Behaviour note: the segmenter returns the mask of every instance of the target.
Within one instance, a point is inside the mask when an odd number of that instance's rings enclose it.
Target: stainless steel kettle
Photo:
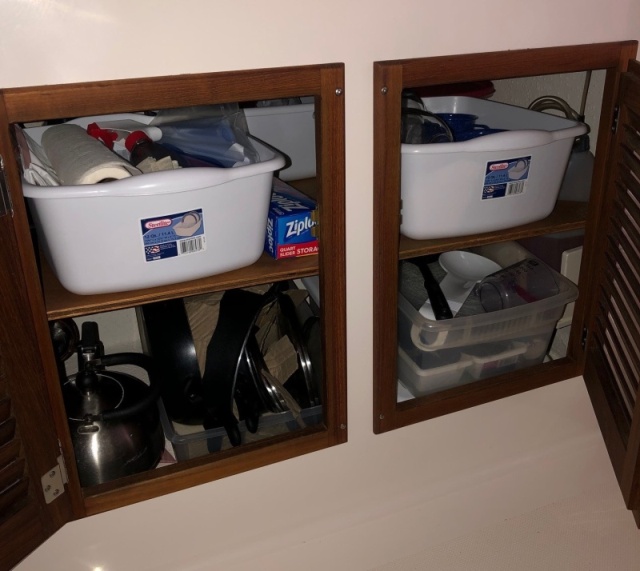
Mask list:
[[[164,449],[164,437],[159,418],[157,403],[159,396],[157,376],[152,359],[146,355],[138,353],[120,353],[105,356],[103,345],[99,338],[97,322],[84,322],[82,328],[82,336],[77,349],[78,363],[78,373],[69,377],[63,385],[63,394],[81,485],[85,487],[100,484],[118,478],[154,468],[158,464]],[[119,365],[135,365],[147,371],[150,385],[127,373],[105,369]]]

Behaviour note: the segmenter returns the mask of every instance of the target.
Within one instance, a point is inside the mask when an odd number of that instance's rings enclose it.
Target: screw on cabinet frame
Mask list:
[[[385,86],[381,88],[381,92],[384,96],[385,95],[388,93],[388,88]]]
[[[335,93],[338,97],[339,96],[343,94],[343,89],[341,88],[336,88]]]

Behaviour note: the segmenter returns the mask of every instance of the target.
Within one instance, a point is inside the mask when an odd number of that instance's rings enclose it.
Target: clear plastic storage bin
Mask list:
[[[277,174],[280,179],[287,181],[309,178],[316,176],[315,129],[315,120],[314,105],[311,98],[303,98],[303,102],[299,104],[246,108],[244,111],[249,131],[252,135],[274,147],[288,158],[287,165]]]
[[[398,303],[398,338],[399,344],[398,375],[401,382],[417,396],[543,362],[558,320],[562,317],[566,305],[578,297],[578,289],[572,282],[557,273],[558,293],[548,298],[504,310],[443,320],[426,319],[403,295],[401,285]],[[514,242],[473,248],[473,251],[489,258],[504,267],[530,256],[526,250]]]
[[[398,348],[398,377],[402,384],[415,396],[421,396],[463,384],[474,380],[465,373],[472,364],[472,360],[459,351],[444,352],[444,359],[436,352],[427,353],[418,357],[420,364],[416,362],[415,355],[409,355],[402,348]]]
[[[193,426],[174,423],[169,419],[164,408],[160,402],[160,419],[166,439],[171,443],[176,460],[181,461],[202,456],[222,450],[230,447],[226,431],[223,427],[206,430],[201,426]],[[239,422],[238,426],[244,443],[279,434],[286,433],[302,428],[291,412],[267,414],[260,417],[258,431],[255,435],[248,432],[244,422]],[[313,426],[323,422],[322,405],[303,409],[300,416],[305,426]]]
[[[469,360],[470,365],[468,371],[472,378],[476,380],[498,375],[516,369],[519,362],[526,363],[525,355],[531,348],[527,343],[521,342],[514,342],[512,343],[492,343],[480,345],[470,348],[469,353],[463,352],[463,358]],[[537,356],[535,350],[531,360],[536,360]]]
[[[402,212],[401,233],[412,239],[431,239],[499,230],[543,219],[551,213],[556,202],[575,138],[588,132],[586,125],[565,118],[487,100],[468,97],[436,97],[423,99],[426,109],[434,113],[471,114],[477,116],[477,123],[504,130],[464,141],[427,144],[401,144],[401,186]]]

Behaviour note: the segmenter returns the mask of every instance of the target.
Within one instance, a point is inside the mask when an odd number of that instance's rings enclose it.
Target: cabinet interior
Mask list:
[[[603,182],[607,168],[606,158],[611,142],[611,129],[619,72],[635,54],[633,43],[605,44],[376,62],[374,66],[374,229],[374,304],[377,309],[374,318],[374,432],[383,432],[546,385],[581,374],[584,368],[585,352],[583,344],[590,318],[592,288],[591,269],[595,249],[593,243],[600,222],[598,213],[604,197]],[[591,138],[591,147],[596,156],[589,202],[558,200],[550,215],[540,220],[502,230],[464,235],[464,228],[453,238],[413,239],[401,234],[401,116],[402,94],[411,91],[431,90],[436,92],[477,82],[496,82],[503,88],[510,81],[525,81],[529,78],[554,79],[555,74],[580,74],[584,78],[587,71],[604,82],[601,102],[591,113],[597,139]],[[425,255],[519,241],[563,233],[584,233],[582,264],[578,285],[579,295],[575,307],[565,356],[516,370],[465,381],[418,396],[397,388],[399,379],[397,350],[400,334],[398,328],[399,270],[401,262]],[[514,101],[507,98],[507,103],[526,107],[534,97]],[[496,96],[493,101],[505,101]]]
[[[59,441],[69,473],[69,489],[76,517],[97,513],[339,444],[347,440],[346,401],[344,192],[344,75],[342,63],[285,68],[202,74],[9,89],[2,91],[2,125],[4,140],[12,140],[14,127],[73,118],[221,103],[237,103],[298,98],[314,102],[316,177],[288,183],[316,199],[318,206],[317,234],[320,247],[318,255],[276,260],[265,253],[253,265],[204,278],[169,285],[108,294],[76,295],[64,289],[47,262],[32,245],[27,204],[21,194],[21,175],[17,155],[4,153],[5,176],[12,193],[14,219],[22,247],[18,253],[26,270],[33,319],[36,325],[45,374],[41,389],[48,391]],[[155,469],[82,489],[76,466],[49,329],[50,323],[71,318],[81,322],[115,323],[104,340],[106,354],[115,350],[135,350],[143,344],[130,327],[124,336],[118,324],[121,316],[131,324],[132,316],[147,304],[196,296],[281,283],[294,287],[301,279],[317,275],[321,302],[318,311],[321,350],[322,386],[320,417],[308,426],[181,461]]]

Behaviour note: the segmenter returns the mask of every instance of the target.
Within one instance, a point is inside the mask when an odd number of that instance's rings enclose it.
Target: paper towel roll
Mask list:
[[[42,135],[42,146],[50,162],[63,185],[72,185],[95,184],[107,179],[121,179],[140,173],[140,171],[106,147],[101,142],[87,134],[85,130],[78,125],[68,124],[50,126]]]

